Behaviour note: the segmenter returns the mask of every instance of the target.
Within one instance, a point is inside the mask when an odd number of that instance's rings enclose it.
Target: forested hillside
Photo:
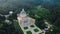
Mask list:
[[[45,23],[44,23],[44,20],[47,20],[49,24],[53,25],[53,28],[52,29],[54,30],[51,32],[50,30],[48,32],[46,32],[46,34],[60,34],[60,0],[0,0],[0,32],[1,34],[19,34],[18,31],[17,32],[14,25],[14,20],[17,20],[17,13],[20,13],[21,9],[24,8],[28,15],[29,16],[35,19],[36,20],[36,23],[35,23],[37,25],[37,27],[41,28],[41,29],[44,29],[45,28]],[[13,11],[13,14],[12,15],[9,15],[9,17],[7,18],[10,22],[7,23],[5,21],[6,20],[6,17],[5,16],[2,16],[2,15],[8,15],[9,14],[9,11]],[[1,15],[1,14],[3,14]]]

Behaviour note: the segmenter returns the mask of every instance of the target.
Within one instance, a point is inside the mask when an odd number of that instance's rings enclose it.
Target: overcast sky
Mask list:
[[[47,2],[48,3],[55,4],[53,3],[58,4],[59,3],[60,5],[59,1],[60,3],[60,0],[0,0],[0,7],[6,8],[7,7],[11,7],[9,8],[15,7],[19,7],[17,6],[24,5],[22,6],[27,5],[31,5],[31,3],[36,3],[36,4],[40,3],[43,4]]]
[[[34,2],[34,0],[0,0],[0,7],[8,7],[6,6],[12,7],[16,6],[23,5],[29,4],[29,2]]]

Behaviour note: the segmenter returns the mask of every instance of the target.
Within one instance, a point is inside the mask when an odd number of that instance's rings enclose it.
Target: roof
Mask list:
[[[26,14],[26,13],[24,9],[21,9],[23,10],[19,13],[22,14]]]

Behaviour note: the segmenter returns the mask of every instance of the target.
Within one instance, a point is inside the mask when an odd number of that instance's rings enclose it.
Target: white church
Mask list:
[[[38,28],[35,24],[35,19],[31,18],[28,16],[27,15],[24,9],[21,10],[23,11],[19,12],[21,13],[17,15],[18,17],[17,18],[20,26],[24,33],[24,34],[40,34],[42,32],[41,29]],[[29,33],[29,32],[30,32],[31,33]]]

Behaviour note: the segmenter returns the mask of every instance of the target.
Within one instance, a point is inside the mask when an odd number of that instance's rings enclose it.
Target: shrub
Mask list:
[[[38,29],[34,29],[35,33],[36,32],[40,31]]]
[[[27,31],[27,34],[32,34],[32,32],[31,31]]]
[[[24,27],[25,30],[29,28],[28,27]]]
[[[34,27],[34,25],[29,26],[32,27]]]

